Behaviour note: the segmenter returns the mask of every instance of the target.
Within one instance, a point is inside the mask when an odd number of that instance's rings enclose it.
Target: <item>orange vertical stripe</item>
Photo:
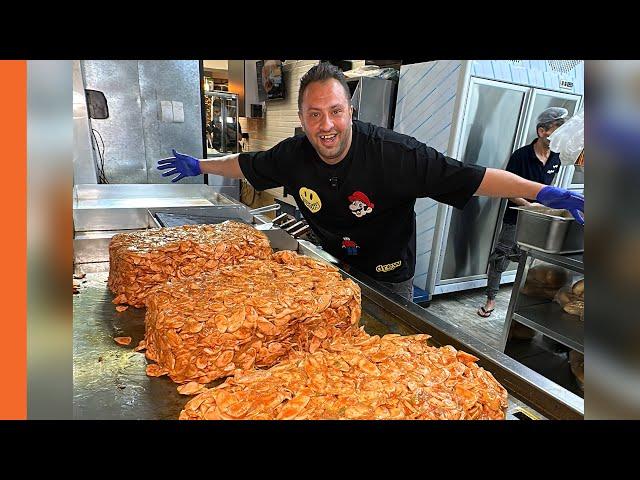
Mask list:
[[[0,349],[0,364],[2,384],[2,393],[0,397],[0,419],[27,419],[26,320],[26,179],[27,149],[26,136],[27,122],[26,113],[27,65],[26,61],[0,61],[0,142],[3,152],[3,162],[7,168],[11,168],[11,175],[5,175],[0,190],[0,201],[3,206],[4,231],[0,238],[0,263],[2,270],[0,277],[0,290],[4,299],[1,319],[3,340]]]

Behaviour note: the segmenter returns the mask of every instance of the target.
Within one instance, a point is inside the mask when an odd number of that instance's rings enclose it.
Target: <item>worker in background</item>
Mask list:
[[[336,66],[323,62],[311,68],[301,79],[298,97],[298,115],[305,134],[285,139],[266,151],[234,154],[214,159],[199,159],[173,151],[173,156],[158,161],[160,170],[167,170],[162,176],[175,176],[172,181],[203,173],[247,179],[257,191],[284,186],[294,197],[303,215],[326,251],[350,266],[368,275],[407,300],[412,301],[416,253],[416,227],[414,207],[416,198],[428,197],[461,209],[473,195],[532,198],[550,207],[583,210],[583,197],[565,190],[530,181],[509,172],[473,165],[467,165],[446,156],[412,137],[353,119],[350,91],[343,74]]]
[[[553,182],[561,164],[559,154],[551,151],[549,147],[550,143],[549,136],[568,119],[568,109],[557,107],[552,107],[545,110],[538,116],[536,126],[537,137],[533,142],[518,149],[512,154],[505,170],[520,177],[540,184],[549,185]],[[489,270],[485,304],[478,309],[477,314],[483,317],[489,317],[495,309],[495,299],[498,292],[502,273],[506,270],[511,260],[517,259],[520,252],[516,242],[516,226],[518,211],[509,207],[532,205],[533,197],[526,197],[510,197],[504,214],[500,232],[496,246],[489,258]]]

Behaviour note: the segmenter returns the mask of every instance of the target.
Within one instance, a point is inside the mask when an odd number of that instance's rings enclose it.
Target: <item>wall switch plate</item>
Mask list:
[[[182,102],[172,101],[173,115],[173,122],[179,123],[183,123],[184,121],[184,111],[183,104]]]

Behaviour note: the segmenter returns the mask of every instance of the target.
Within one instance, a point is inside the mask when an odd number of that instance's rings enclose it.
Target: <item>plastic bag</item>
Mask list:
[[[573,293],[579,296],[581,298],[579,299],[584,299],[584,278],[574,283],[572,289]]]
[[[555,296],[553,301],[559,304],[565,312],[575,316],[579,316],[581,321],[584,321],[584,297],[575,293],[571,285],[567,285],[559,290]]]
[[[544,288],[557,290],[569,283],[571,279],[571,275],[569,271],[562,267],[545,263],[540,263],[530,268],[527,275],[525,282],[536,286],[540,286]]]
[[[530,297],[539,298],[550,300],[554,299],[555,294],[556,296],[557,289],[553,288],[547,288],[541,285],[534,282],[529,282],[524,285],[520,291],[520,293]]]
[[[568,285],[558,290],[553,300],[557,303],[562,307],[570,303],[572,303],[582,299],[578,295],[574,294],[570,285]]]
[[[574,165],[579,156],[584,151],[584,110],[582,109],[572,117],[565,123],[554,131],[549,137],[551,150],[560,154],[561,165]]]
[[[571,315],[578,316],[582,322],[584,319],[584,301],[580,300],[575,300],[564,305],[563,310],[567,313]]]

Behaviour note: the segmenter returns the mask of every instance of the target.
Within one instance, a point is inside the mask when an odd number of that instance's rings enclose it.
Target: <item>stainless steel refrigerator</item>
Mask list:
[[[584,88],[584,63],[580,61],[530,61],[514,60],[492,61],[463,61],[455,60],[402,65],[398,90],[394,130],[411,135],[451,157],[467,163],[504,170],[512,152],[536,138],[535,121],[539,113],[551,106],[566,107],[572,115],[581,105]],[[417,255],[415,285],[426,290],[430,295],[486,286],[489,256],[497,240],[506,201],[485,197],[473,197],[462,211],[428,199],[419,199],[416,203],[417,235]],[[574,176],[563,166],[554,183],[567,187]],[[502,282],[514,281],[515,264],[503,274]]]
[[[352,96],[352,104],[354,108],[354,118],[386,128],[392,128],[393,124],[393,116],[395,108],[395,97],[397,82],[393,80],[374,77],[361,76],[357,77],[348,78],[347,83],[350,89]]]
[[[205,131],[207,148],[207,158],[214,158],[240,152],[240,144],[238,136],[239,129],[238,110],[238,94],[219,91],[206,91],[205,96],[205,106],[207,110]],[[213,186],[215,190],[237,200],[240,198],[240,180],[209,174],[206,181],[208,185]]]

